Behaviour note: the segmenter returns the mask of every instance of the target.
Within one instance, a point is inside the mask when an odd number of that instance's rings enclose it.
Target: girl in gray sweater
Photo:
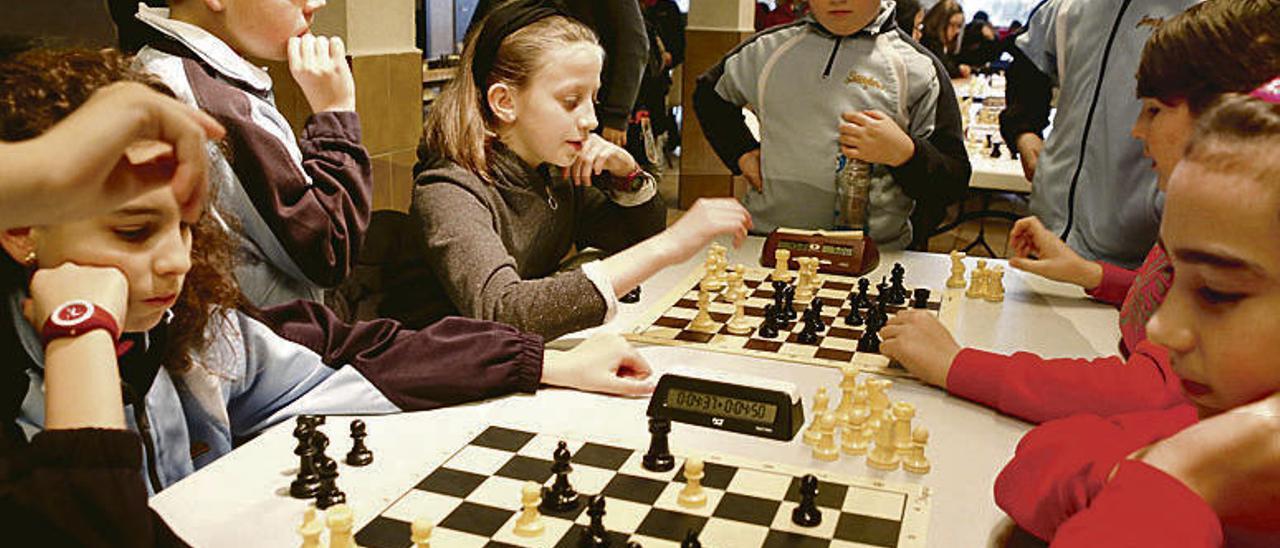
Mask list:
[[[603,52],[591,30],[554,8],[532,0],[505,3],[490,14],[467,42],[459,75],[444,90],[427,119],[411,209],[431,276],[419,276],[410,291],[393,291],[383,310],[411,324],[423,324],[454,314],[503,322],[548,338],[608,322],[617,308],[617,299],[666,266],[686,260],[720,234],[732,234],[738,246],[751,226],[749,214],[734,199],[701,200],[672,227],[664,230],[666,209],[657,194],[655,180],[623,149],[590,132],[597,126],[593,102],[600,85]],[[561,272],[560,263],[572,249],[598,248],[610,256]]]

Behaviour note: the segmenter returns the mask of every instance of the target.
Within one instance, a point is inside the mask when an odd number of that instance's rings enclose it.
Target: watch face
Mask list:
[[[82,321],[92,315],[94,310],[94,305],[86,301],[72,301],[65,303],[55,310],[50,319],[50,320],[59,325],[66,326],[74,325]]]

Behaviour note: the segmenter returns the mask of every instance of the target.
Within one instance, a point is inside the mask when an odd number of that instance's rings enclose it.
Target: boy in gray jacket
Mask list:
[[[872,164],[866,228],[881,248],[902,249],[913,241],[912,209],[927,208],[935,222],[945,205],[964,196],[971,171],[964,145],[958,104],[942,64],[895,25],[893,0],[813,0],[811,14],[800,21],[767,29],[747,40],[699,78],[693,104],[706,136],[724,163],[736,174],[745,175],[753,188],[740,198],[751,213],[757,231],[767,232],[779,226],[818,229],[835,228],[836,173],[843,156]],[[750,104],[761,120],[761,139],[758,143],[746,127],[740,107]],[[929,232],[933,225],[916,229]]]

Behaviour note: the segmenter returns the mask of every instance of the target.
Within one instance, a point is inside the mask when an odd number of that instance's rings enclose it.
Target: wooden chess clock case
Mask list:
[[[879,252],[871,238],[864,235],[863,231],[834,231],[779,228],[771,232],[767,238],[762,252],[761,261],[762,266],[774,267],[776,263],[775,252],[779,249],[789,250],[791,259],[787,267],[790,271],[797,269],[800,265],[794,261],[798,257],[816,257],[820,259],[819,272],[848,276],[860,276],[875,269],[879,263]]]

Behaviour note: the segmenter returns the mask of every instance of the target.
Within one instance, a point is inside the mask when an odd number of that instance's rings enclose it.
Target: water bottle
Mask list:
[[[840,155],[838,159],[835,180],[836,192],[835,227],[844,230],[865,230],[871,180],[871,167],[869,163]]]

